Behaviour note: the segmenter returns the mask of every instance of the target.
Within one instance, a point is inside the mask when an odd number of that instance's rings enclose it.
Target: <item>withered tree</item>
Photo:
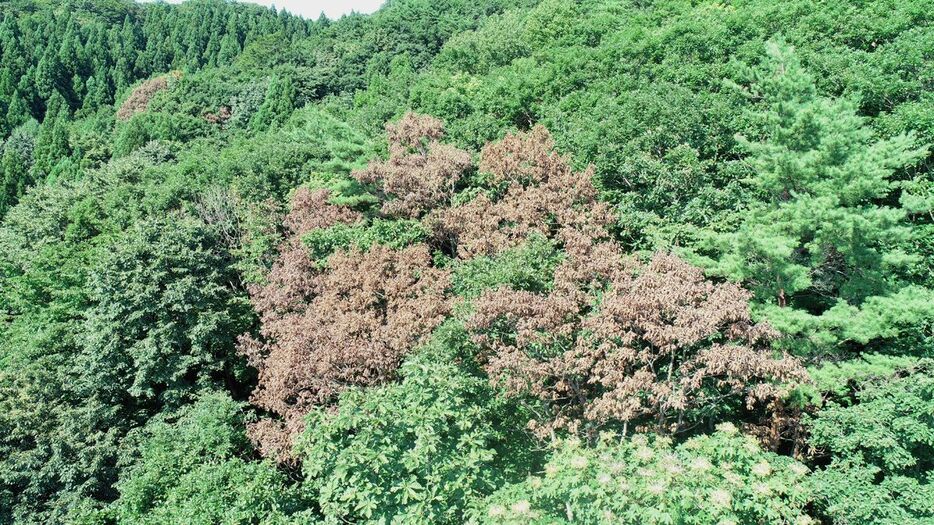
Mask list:
[[[717,284],[705,279],[701,270],[672,255],[659,253],[647,264],[625,257],[607,232],[611,214],[597,201],[589,172],[575,173],[566,159],[554,153],[551,139],[543,128],[512,136],[484,148],[481,168],[506,187],[503,197],[495,201],[483,196],[462,207],[445,211],[443,230],[456,236],[459,255],[495,253],[512,246],[534,231],[558,240],[567,257],[555,270],[553,288],[545,294],[502,287],[487,291],[476,302],[467,323],[493,381],[502,386],[508,395],[529,395],[545,402],[546,411],[533,425],[544,435],[558,428],[592,431],[611,421],[651,426],[660,431],[679,431],[695,422],[694,417],[730,397],[739,397],[750,406],[778,399],[783,383],[804,379],[805,372],[795,358],[776,354],[768,347],[774,331],[750,320],[748,293],[734,284]]]
[[[615,217],[597,198],[591,170],[575,171],[567,158],[556,153],[549,132],[540,126],[484,147],[479,168],[484,185],[458,195],[457,183],[471,167],[470,154],[440,143],[444,127],[436,119],[409,114],[387,128],[390,156],[354,174],[356,179],[374,188],[381,198],[380,218],[420,219],[432,233],[430,245],[416,244],[397,250],[376,244],[365,250],[353,247],[336,251],[321,264],[311,259],[301,237],[313,230],[368,220],[362,213],[330,204],[327,191],[297,190],[285,225],[290,233],[264,285],[251,291],[262,325],[258,339],[244,337],[241,349],[259,371],[259,384],[252,397],[255,404],[277,416],[253,425],[252,434],[266,453],[286,460],[293,436],[303,428],[303,418],[313,407],[330,404],[348,387],[377,385],[393,380],[402,359],[450,314],[449,273],[433,265],[432,250],[443,249],[462,262],[477,256],[494,256],[538,236],[547,238],[564,253],[547,291],[532,292],[502,286],[484,291],[466,311],[465,323],[492,382],[510,396],[537,398],[544,410],[532,425],[543,436],[557,429],[590,432],[617,421],[667,432],[682,431],[727,398],[767,404],[781,396],[783,384],[804,378],[804,371],[794,358],[773,353],[769,345],[774,332],[750,319],[748,293],[736,285],[708,282],[701,270],[672,255],[660,253],[647,263],[625,256],[608,231]]]
[[[364,252],[356,248],[335,252],[322,267],[313,262],[301,242],[302,234],[311,230],[361,219],[355,212],[327,203],[327,192],[298,190],[285,223],[291,234],[280,250],[280,256],[269,274],[267,284],[251,289],[254,306],[261,317],[260,338],[243,337],[240,349],[259,372],[259,383],[251,398],[254,404],[278,416],[260,421],[251,427],[251,436],[265,454],[286,460],[293,437],[303,429],[303,417],[313,406],[332,403],[340,392],[350,387],[380,384],[393,378],[402,358],[441,322],[448,311],[445,295],[448,278],[446,272],[432,268],[429,250],[424,245],[397,250],[377,245]]]
[[[553,139],[544,127],[537,126],[529,132],[507,135],[502,141],[486,145],[481,153],[480,171],[490,175],[493,188],[462,204],[438,211],[429,219],[439,241],[455,247],[459,258],[494,254],[522,243],[534,232],[550,238],[574,235],[571,231],[583,231],[598,239],[606,236],[605,228],[613,219],[606,205],[597,202],[597,194],[592,182],[592,168],[576,173],[571,167],[568,159],[555,152]]]
[[[463,173],[472,166],[471,155],[467,152],[440,142],[444,134],[442,122],[431,117],[408,113],[396,123],[386,125],[389,148],[389,159],[373,161],[366,169],[354,172],[352,176],[363,183],[376,185],[383,198],[382,211],[387,217],[418,218],[428,211],[440,206],[448,204]]]

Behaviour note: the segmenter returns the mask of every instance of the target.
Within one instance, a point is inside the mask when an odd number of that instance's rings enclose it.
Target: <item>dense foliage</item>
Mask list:
[[[674,448],[670,439],[637,434],[622,440],[612,435],[604,435],[594,447],[585,447],[576,439],[556,442],[541,475],[532,476],[520,483],[501,488],[477,508],[480,523],[673,523],[696,524],[723,523],[812,523],[803,508],[809,497],[808,488],[802,483],[809,469],[792,459],[761,450],[753,437],[742,436],[731,423],[723,423],[712,434],[691,438]]]
[[[0,523],[396,523],[919,524],[934,521],[934,1],[889,1],[390,0],[375,14],[305,20],[282,11],[221,0],[190,0],[180,5],[109,0],[14,0],[0,3]]]
[[[459,366],[458,360],[464,358],[466,336],[455,326],[443,326],[434,341],[400,368],[400,382],[367,392],[356,390],[342,395],[337,413],[318,408],[309,415],[307,429],[299,440],[297,449],[304,465],[304,472],[316,494],[325,522],[338,523],[348,519],[356,521],[401,521],[407,523],[447,523],[461,521],[467,507],[497,486],[521,478],[533,457],[530,437],[510,423],[518,416],[514,406],[496,395],[476,367]]]
[[[830,463],[815,473],[811,483],[815,490],[817,503],[830,515],[849,522],[908,523],[924,523],[934,519],[934,508],[931,504],[934,488],[931,478],[934,441],[934,380],[929,359],[889,364],[884,368],[868,371],[857,362],[847,374],[856,385],[855,395],[832,399],[814,415],[811,423],[812,443]],[[853,369],[863,371],[854,378]]]

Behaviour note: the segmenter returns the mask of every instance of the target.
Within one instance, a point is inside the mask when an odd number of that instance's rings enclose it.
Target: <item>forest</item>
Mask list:
[[[922,525],[934,523],[934,0],[389,0],[374,14],[310,20],[280,10],[226,0],[138,3],[127,0],[0,0],[0,524],[341,524]]]

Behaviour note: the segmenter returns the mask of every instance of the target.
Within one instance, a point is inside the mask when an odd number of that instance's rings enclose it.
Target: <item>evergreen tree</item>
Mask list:
[[[7,100],[12,96],[16,88],[16,84],[13,78],[13,74],[9,68],[3,68],[0,72],[0,96]]]
[[[20,94],[19,90],[15,90],[12,97],[10,98],[7,109],[6,118],[7,124],[11,128],[24,123],[31,117],[29,106]]]
[[[235,35],[229,33],[223,37],[217,57],[217,64],[223,66],[231,64],[241,51],[240,46]]]
[[[4,215],[9,208],[17,202],[31,183],[29,172],[28,159],[24,158],[23,153],[14,147],[4,147],[0,159],[0,182],[2,186],[0,190],[0,218]]]
[[[0,198],[0,216],[18,201],[32,182],[30,171],[32,164],[36,135],[38,131],[38,124],[34,119],[13,129],[8,139],[0,144]]]
[[[37,181],[45,178],[59,162],[71,154],[69,140],[68,123],[70,116],[67,104],[61,95],[57,91],[50,100],[46,116],[41,126],[36,140],[35,159],[32,171],[32,178]]]
[[[70,92],[72,96],[73,105],[79,107],[81,106],[87,94],[85,80],[77,73],[72,76],[70,86],[71,88]]]
[[[87,93],[84,99],[83,105],[83,109],[87,110],[91,110],[109,103],[108,88],[106,79],[98,79],[98,77],[92,76],[87,79],[85,88]]]
[[[51,97],[53,92],[57,87],[57,79],[58,69],[57,60],[54,55],[47,52],[38,63],[34,72],[34,81],[37,93],[42,99],[47,99]]]
[[[924,158],[925,148],[917,148],[912,135],[902,135],[878,141],[851,101],[818,96],[812,77],[805,71],[788,45],[769,43],[764,64],[753,73],[755,80],[748,95],[762,101],[753,116],[764,132],[761,141],[738,136],[754,174],[748,183],[754,197],[737,230],[712,236],[708,247],[714,247],[715,259],[706,263],[714,273],[744,282],[755,291],[762,313],[787,334],[808,331],[811,344],[823,347],[853,338],[865,343],[886,331],[884,326],[861,317],[856,327],[856,312],[863,306],[875,306],[881,298],[901,291],[897,272],[913,259],[903,248],[910,235],[904,210],[887,201],[896,188],[893,173]],[[904,315],[917,314],[917,305],[898,301]],[[888,312],[888,322],[900,317],[899,312]]]
[[[75,74],[79,73],[81,69],[80,56],[83,52],[80,36],[77,26],[73,19],[69,18],[67,28],[58,49],[58,61],[65,72],[69,74]]]
[[[284,123],[296,106],[296,89],[291,76],[287,73],[282,73],[272,78],[264,101],[251,122],[251,127],[256,130],[264,130]]]

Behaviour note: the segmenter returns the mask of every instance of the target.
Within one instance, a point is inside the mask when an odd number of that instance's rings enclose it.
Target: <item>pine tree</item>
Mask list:
[[[204,51],[201,58],[201,63],[206,67],[217,67],[217,60],[221,47],[215,34],[211,33]]]
[[[59,72],[58,62],[55,56],[51,53],[46,53],[40,60],[37,65],[35,70],[33,79],[39,96],[43,99],[49,99],[57,86],[57,76]]]
[[[10,69],[4,68],[0,70],[0,96],[9,101],[13,94],[16,88],[16,84],[13,78],[13,75]]]
[[[763,67],[753,73],[756,80],[747,94],[762,102],[753,116],[764,132],[760,140],[737,137],[755,174],[748,182],[754,197],[737,231],[711,236],[716,257],[707,263],[714,273],[744,282],[754,290],[762,312],[776,325],[794,334],[809,325],[813,335],[811,342],[819,346],[850,339],[869,340],[875,337],[863,327],[849,326],[867,302],[871,305],[901,290],[895,276],[897,270],[913,258],[900,247],[910,234],[904,210],[885,201],[895,189],[892,174],[924,157],[925,149],[916,147],[913,135],[902,135],[886,140],[877,140],[852,101],[818,96],[811,76],[805,71],[788,45],[769,43]],[[877,326],[882,325],[863,319],[859,322]]]
[[[25,191],[32,183],[30,173],[38,124],[35,120],[29,120],[28,122],[13,129],[8,139],[0,144],[0,218],[11,207],[16,204]]]
[[[75,106],[80,106],[83,102],[87,94],[87,90],[85,80],[77,73],[71,77],[71,89],[72,99]]]
[[[132,84],[133,80],[131,69],[131,66],[124,56],[120,56],[117,60],[115,65],[112,70],[112,76],[114,80],[115,86],[118,91],[122,90],[128,87]]]
[[[58,50],[58,60],[65,72],[69,74],[77,74],[81,68],[81,63],[79,53],[83,53],[80,37],[77,26],[73,19],[70,19]]]
[[[21,75],[25,74],[26,59],[27,55],[20,40],[21,36],[19,29],[13,17],[5,17],[0,28],[0,54],[2,57],[0,64],[4,71],[9,71],[14,78]]]
[[[223,66],[231,64],[241,52],[240,46],[235,35],[228,33],[222,40],[218,54],[217,61],[218,65]]]
[[[107,82],[105,78],[99,79],[95,76],[90,76],[87,81],[85,88],[87,93],[83,102],[83,109],[90,110],[100,107],[110,102]]]
[[[26,188],[31,184],[28,162],[16,148],[3,148],[0,158],[0,201],[0,219],[8,209],[14,205],[25,192]]]

